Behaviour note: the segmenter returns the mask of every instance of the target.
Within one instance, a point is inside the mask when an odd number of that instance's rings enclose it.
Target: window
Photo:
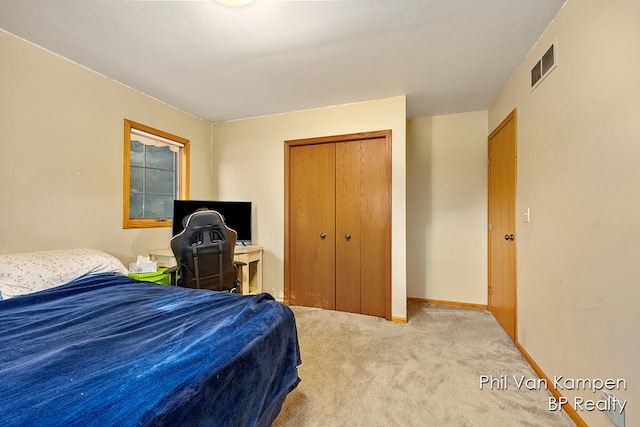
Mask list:
[[[173,200],[178,199],[189,199],[189,140],[125,119],[124,130],[124,165],[123,228],[167,227],[172,225]]]

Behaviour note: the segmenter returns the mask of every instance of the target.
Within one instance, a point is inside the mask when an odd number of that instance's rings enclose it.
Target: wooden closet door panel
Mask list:
[[[360,164],[361,184],[361,257],[361,313],[365,314],[385,317],[390,297],[387,290],[390,289],[391,277],[391,160],[390,146],[385,138],[366,140],[361,145],[361,160]]]
[[[360,226],[361,212],[361,143],[356,141],[336,143],[336,284],[336,310],[360,313],[361,292],[360,287],[360,256],[361,230]]]
[[[332,143],[291,147],[289,155],[290,211],[290,276],[291,304],[331,309],[335,309],[335,147]],[[324,232],[325,238],[320,237]]]

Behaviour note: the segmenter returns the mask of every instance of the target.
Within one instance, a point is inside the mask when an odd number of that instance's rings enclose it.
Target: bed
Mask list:
[[[268,294],[247,296],[175,287],[137,281],[109,268],[85,274],[75,280],[0,301],[0,425],[9,426],[269,426],[278,414],[285,397],[298,383],[297,369],[300,359],[295,320],[289,308],[277,302]],[[6,265],[0,256],[0,289],[7,297]]]

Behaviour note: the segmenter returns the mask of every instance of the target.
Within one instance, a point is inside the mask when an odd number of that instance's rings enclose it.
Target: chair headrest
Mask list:
[[[218,212],[214,210],[200,210],[191,214],[183,219],[184,229],[198,227],[220,225],[224,225],[224,219],[222,215]]]

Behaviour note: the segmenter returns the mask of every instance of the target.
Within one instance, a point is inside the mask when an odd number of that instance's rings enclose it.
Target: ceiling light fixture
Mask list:
[[[245,6],[255,1],[253,0],[217,0],[221,3],[230,6]]]

